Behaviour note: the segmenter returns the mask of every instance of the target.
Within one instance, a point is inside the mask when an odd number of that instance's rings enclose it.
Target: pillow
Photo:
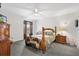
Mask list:
[[[53,35],[53,32],[51,31],[45,31],[45,35]],[[42,34],[42,32],[40,31],[35,34],[38,35]]]
[[[53,35],[53,32],[45,32],[45,35]]]

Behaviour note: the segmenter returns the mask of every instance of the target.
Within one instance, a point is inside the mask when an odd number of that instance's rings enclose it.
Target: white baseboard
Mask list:
[[[10,40],[13,42],[20,41],[24,39],[19,39],[17,40]]]

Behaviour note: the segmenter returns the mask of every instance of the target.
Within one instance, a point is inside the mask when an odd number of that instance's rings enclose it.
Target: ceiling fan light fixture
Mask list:
[[[36,12],[34,13],[38,13],[38,9],[33,10]]]
[[[34,9],[34,15],[37,16],[38,14],[38,9],[36,9],[38,8]]]

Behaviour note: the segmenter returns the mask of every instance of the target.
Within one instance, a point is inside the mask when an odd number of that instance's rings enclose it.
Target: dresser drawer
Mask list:
[[[10,41],[4,41],[0,42],[0,56],[9,56],[10,54],[10,49],[11,45]]]
[[[61,43],[66,44],[66,36],[63,36],[60,35],[56,36],[56,42],[57,42]]]

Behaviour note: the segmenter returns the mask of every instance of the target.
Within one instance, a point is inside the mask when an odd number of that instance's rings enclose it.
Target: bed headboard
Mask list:
[[[50,28],[46,28],[42,27],[42,37],[45,37],[45,31],[48,30],[53,31],[51,32],[55,33],[56,36],[56,26],[54,29]]]

